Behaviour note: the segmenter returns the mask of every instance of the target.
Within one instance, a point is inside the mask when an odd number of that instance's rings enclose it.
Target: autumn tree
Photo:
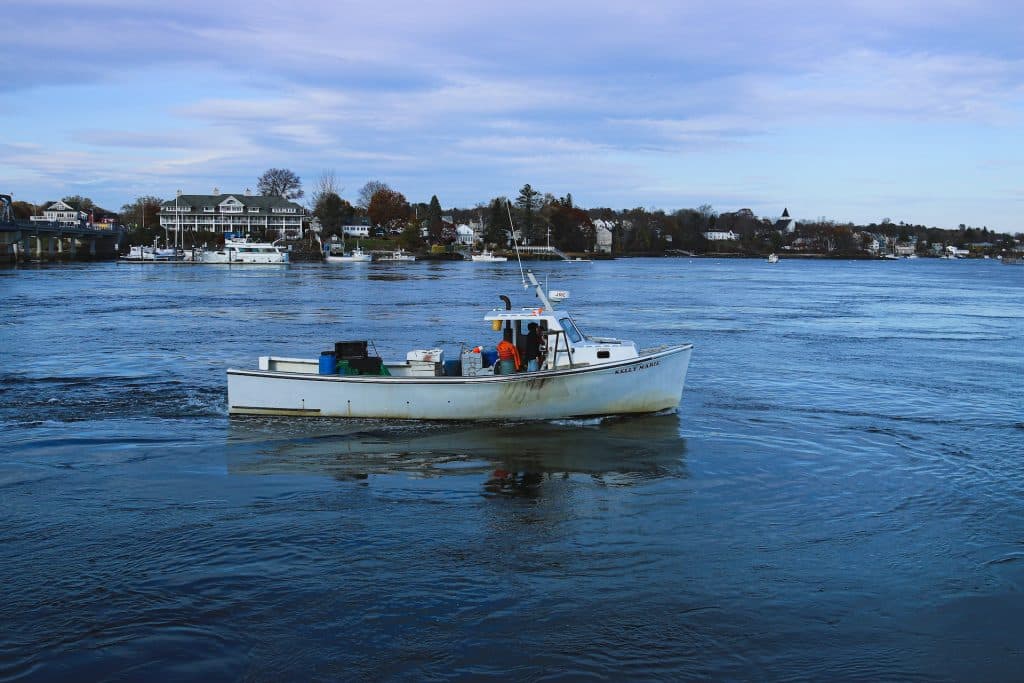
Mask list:
[[[70,206],[75,210],[84,211],[88,211],[96,207],[95,203],[90,198],[79,195],[65,196],[61,201]]]
[[[257,192],[263,196],[275,196],[290,200],[300,198],[304,195],[299,176],[289,169],[270,168],[257,180]]]
[[[410,213],[410,207],[404,195],[392,189],[385,187],[374,192],[368,204],[367,211],[372,223],[377,226],[390,230],[404,227]]]
[[[369,208],[372,199],[376,192],[383,190],[390,190],[391,188],[384,182],[377,180],[370,180],[360,189],[357,200],[356,206],[365,211]]]
[[[11,210],[14,220],[30,220],[31,216],[36,214],[37,210],[36,206],[28,202],[18,200],[11,203]]]
[[[159,223],[159,212],[163,199],[153,196],[140,196],[131,203],[122,206],[120,216],[120,222],[125,225],[129,225],[141,228],[157,227]]]
[[[551,227],[551,235],[553,243],[560,249],[568,251],[587,251],[593,248],[596,237],[595,228],[592,221],[586,212],[573,206],[571,195],[565,197],[550,204],[548,217]]]

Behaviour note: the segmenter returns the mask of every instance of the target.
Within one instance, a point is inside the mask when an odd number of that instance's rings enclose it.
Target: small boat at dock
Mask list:
[[[358,246],[349,253],[345,253],[343,243],[340,249],[335,248],[332,244],[325,253],[324,259],[328,263],[372,262],[373,258],[372,254],[365,252]]]

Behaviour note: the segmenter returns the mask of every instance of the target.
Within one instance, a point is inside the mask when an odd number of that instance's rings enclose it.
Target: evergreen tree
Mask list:
[[[529,184],[525,184],[521,189],[515,204],[520,208],[523,217],[522,232],[524,238],[527,242],[534,240],[537,236],[535,233],[535,215],[537,207],[537,197],[540,193],[532,188]]]
[[[442,242],[444,228],[442,216],[442,208],[436,195],[433,195],[430,201],[427,218],[428,222],[428,232],[431,243],[437,244]]]
[[[508,198],[502,197],[497,197],[490,202],[487,222],[484,234],[484,242],[502,248],[507,247],[509,238]]]

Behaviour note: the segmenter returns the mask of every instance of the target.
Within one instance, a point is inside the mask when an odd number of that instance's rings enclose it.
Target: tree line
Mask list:
[[[468,208],[444,208],[436,194],[427,202],[411,203],[401,192],[380,180],[369,180],[357,192],[354,204],[344,199],[334,171],[327,170],[313,184],[307,207],[320,224],[323,237],[342,234],[342,226],[368,222],[379,234],[398,241],[405,248],[415,250],[435,245],[450,246],[456,241],[455,225],[473,222],[482,225],[480,237],[491,248],[507,248],[513,233],[523,244],[550,245],[567,252],[593,251],[599,225],[612,231],[612,254],[650,254],[727,252],[758,253],[793,248],[842,256],[862,254],[871,235],[881,235],[898,242],[918,244],[919,250],[931,244],[950,244],[963,248],[980,243],[990,243],[999,248],[1014,248],[1014,239],[1008,235],[964,224],[946,229],[884,220],[868,224],[841,223],[825,218],[799,221],[792,233],[781,232],[775,218],[758,217],[748,209],[719,213],[708,204],[671,212],[640,207],[616,210],[609,207],[582,208],[576,205],[571,194],[559,197],[524,184],[515,197],[497,196]],[[131,229],[130,240],[149,243],[158,234],[161,197],[140,196],[116,213],[97,206],[90,198],[74,195],[61,199],[75,209],[93,212],[97,219],[114,216]],[[295,200],[306,197],[300,177],[289,169],[270,168],[256,180],[257,194]],[[54,202],[37,205],[18,200],[11,205],[15,218],[26,220]],[[734,232],[738,240],[711,242],[704,237],[709,231]]]

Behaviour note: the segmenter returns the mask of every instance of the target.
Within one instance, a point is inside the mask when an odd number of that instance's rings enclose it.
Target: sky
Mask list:
[[[78,193],[113,211],[141,196],[245,191],[268,168],[289,168],[301,177],[308,196],[319,177],[332,170],[342,196],[353,202],[366,181],[380,179],[416,203],[437,195],[443,207],[469,208],[498,196],[515,196],[526,182],[543,193],[572,196],[580,207],[679,209],[709,204],[718,212],[749,208],[762,217],[777,217],[786,207],[795,218],[871,223],[886,219],[946,228],[964,224],[1006,232],[1024,232],[1024,4],[1018,0],[801,0],[643,1],[398,2],[183,0],[4,0],[0,72],[0,191],[36,204]]]

